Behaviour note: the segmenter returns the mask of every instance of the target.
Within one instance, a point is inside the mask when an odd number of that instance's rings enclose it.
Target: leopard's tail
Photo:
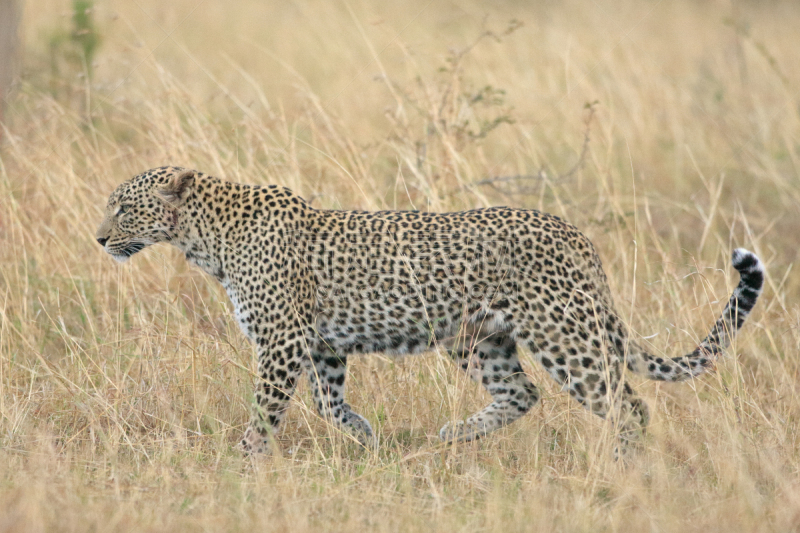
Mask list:
[[[740,273],[740,280],[725,308],[708,335],[691,354],[673,358],[656,357],[645,352],[632,343],[628,354],[628,368],[651,379],[665,381],[683,381],[700,374],[713,365],[716,358],[729,344],[733,337],[741,327],[754,306],[762,290],[764,279],[764,266],[755,254],[740,247],[732,252],[732,265]]]

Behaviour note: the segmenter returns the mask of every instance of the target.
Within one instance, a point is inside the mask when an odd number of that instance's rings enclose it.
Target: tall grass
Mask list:
[[[799,7],[792,3],[619,2],[609,3],[274,2],[112,1],[95,6],[94,24],[102,39],[90,70],[48,43],[70,23],[69,2],[41,1],[25,11],[25,83],[8,105],[0,170],[0,531],[264,530],[269,531],[645,531],[787,531],[800,528],[800,453],[798,449],[800,316],[797,262],[800,227]],[[108,195],[118,183],[151,166],[187,165],[233,181],[288,185],[321,208],[453,210],[503,204],[547,210],[571,220],[590,236],[604,261],[620,313],[657,354],[685,354],[704,336],[737,280],[729,265],[730,249],[741,245],[759,252],[768,270],[763,298],[715,373],[685,384],[635,383],[651,407],[652,423],[642,449],[626,468],[610,459],[608,427],[569,400],[536,366],[526,366],[543,392],[543,401],[527,417],[477,443],[444,447],[435,434],[449,417],[472,412],[489,400],[438,353],[396,361],[379,354],[354,359],[349,376],[349,400],[374,426],[381,439],[377,450],[362,450],[316,417],[305,385],[300,388],[279,441],[281,454],[250,463],[232,448],[246,424],[254,364],[251,348],[238,332],[222,289],[168,247],[151,248],[123,266],[115,265],[93,240]]]

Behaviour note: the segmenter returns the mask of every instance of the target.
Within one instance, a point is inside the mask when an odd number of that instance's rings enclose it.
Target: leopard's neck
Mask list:
[[[225,284],[236,256],[249,246],[248,255],[253,253],[252,247],[257,245],[252,240],[253,234],[273,233],[275,239],[284,239],[289,243],[291,234],[304,231],[315,210],[288,189],[280,187],[244,185],[202,175],[197,180],[193,191],[176,213],[175,237],[171,242],[185,254],[187,260]]]

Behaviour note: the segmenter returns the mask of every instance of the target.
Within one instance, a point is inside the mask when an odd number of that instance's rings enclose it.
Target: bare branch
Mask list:
[[[545,169],[541,169],[535,174],[500,176],[486,178],[466,184],[447,194],[443,197],[451,196],[460,192],[482,186],[488,186],[506,196],[514,196],[538,193],[538,187],[532,187],[518,186],[512,189],[505,189],[497,186],[500,184],[527,181],[533,181],[540,182],[548,178]],[[599,101],[585,103],[584,107],[588,112],[584,122],[585,126],[583,143],[579,157],[574,166],[567,171],[552,178],[556,181],[562,181],[572,178],[584,165],[589,149],[591,125]]]

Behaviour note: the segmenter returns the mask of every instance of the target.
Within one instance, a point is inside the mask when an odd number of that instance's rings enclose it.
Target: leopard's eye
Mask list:
[[[121,215],[125,213],[129,210],[130,206],[131,205],[123,204],[119,206],[117,211],[117,215]]]

